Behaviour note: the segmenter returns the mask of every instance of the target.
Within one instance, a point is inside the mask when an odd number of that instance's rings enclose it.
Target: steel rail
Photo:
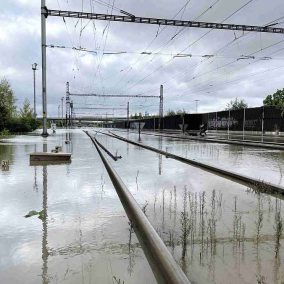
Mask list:
[[[206,22],[188,21],[184,20],[162,19],[157,18],[137,17],[133,15],[127,16],[104,14],[93,13],[70,11],[54,10],[50,10],[45,7],[45,11],[43,13],[46,17],[51,16],[77,18],[98,20],[111,21],[122,22],[143,24],[164,25],[183,27],[203,28],[210,29],[234,30],[241,31],[272,33],[284,34],[284,28],[277,28],[270,26],[256,26],[237,24],[213,23]]]
[[[182,136],[174,136],[177,134],[171,134],[163,133],[165,134],[150,133],[146,133],[146,131],[145,131],[141,134],[146,135],[150,135],[160,137],[165,137],[180,140],[191,140],[210,143],[229,144],[242,146],[246,146],[262,148],[268,149],[279,150],[284,150],[284,143],[280,143],[268,142],[255,141],[249,140],[241,140],[233,139],[227,140],[229,139],[211,138],[202,138],[187,136],[186,137]],[[116,131],[126,132],[127,131],[117,130]],[[136,134],[138,133],[136,132],[131,132]]]
[[[115,156],[102,145],[96,138],[89,135],[88,136],[90,137],[94,144],[95,144],[94,141],[110,156],[114,161],[116,161],[121,158],[122,158],[121,156],[117,157],[118,156]]]
[[[98,144],[93,140],[92,140],[104,164],[117,193],[135,232],[141,246],[146,256],[156,279],[159,284],[192,284],[187,278],[181,268],[176,262],[164,243],[149,221],[128,189],[119,176],[107,160],[99,148]],[[90,134],[86,131],[85,133],[91,138]]]
[[[111,137],[116,138],[122,141],[138,146],[157,153],[161,154],[167,157],[167,158],[171,158],[187,164],[189,164],[210,172],[216,174],[220,175],[226,178],[230,178],[236,181],[250,186],[259,188],[267,191],[266,193],[274,194],[279,194],[284,195],[284,187],[268,182],[263,181],[240,174],[224,169],[211,165],[193,160],[186,158],[160,150],[150,146],[124,138],[120,136],[110,132],[111,134],[100,132]]]

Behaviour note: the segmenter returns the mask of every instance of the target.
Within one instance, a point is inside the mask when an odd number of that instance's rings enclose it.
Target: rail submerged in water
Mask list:
[[[216,174],[225,178],[228,178],[237,182],[247,185],[265,193],[273,194],[277,194],[284,195],[284,187],[269,182],[261,181],[261,180],[244,175],[240,174],[224,169],[208,164],[201,162],[182,157],[150,146],[124,138],[118,135],[111,132],[107,133],[99,132],[103,134],[120,140],[146,149],[157,153],[165,156],[168,158],[174,159],[184,163],[192,165],[204,170],[206,170],[214,174]]]
[[[128,189],[106,158],[100,149],[95,139],[86,131],[84,131],[91,139],[99,154],[119,197],[129,219],[136,234],[140,244],[150,265],[156,279],[159,284],[191,284],[182,270],[175,260],[158,234],[149,221]]]

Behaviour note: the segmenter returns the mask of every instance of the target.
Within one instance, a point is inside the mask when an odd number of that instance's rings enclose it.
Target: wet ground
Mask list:
[[[134,232],[130,228],[126,215],[92,142],[82,130],[73,130],[67,133],[63,130],[58,130],[54,136],[45,139],[39,136],[18,136],[0,143],[0,160],[10,160],[10,167],[7,171],[0,170],[0,283],[124,283],[156,283],[151,270],[137,240]],[[283,212],[282,199],[275,196],[256,194],[248,187],[202,170],[162,156],[144,149],[101,134],[95,136],[109,151],[123,157],[116,162],[109,160],[133,195],[192,283],[284,283],[283,248],[283,235],[281,231]],[[282,175],[284,155],[281,151],[269,150],[249,147],[192,141],[186,141],[142,135],[142,142],[157,148],[283,185]],[[29,153],[42,150],[48,140],[47,151],[51,151],[56,146],[63,146],[63,151],[72,152],[72,163],[68,165],[29,166]],[[32,210],[45,210],[46,214],[41,220],[36,216],[28,218],[22,217]],[[137,141],[137,134],[115,132],[119,135]],[[71,145],[64,144],[66,139],[70,139]]]

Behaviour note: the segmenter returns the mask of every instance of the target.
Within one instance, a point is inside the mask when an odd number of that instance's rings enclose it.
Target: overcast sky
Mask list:
[[[65,18],[47,17],[47,44],[66,48],[47,48],[47,116],[57,115],[61,97],[65,97],[66,81],[70,82],[70,93],[82,93],[138,95],[159,95],[160,84],[164,85],[164,111],[182,109],[195,113],[195,100],[199,100],[198,105],[198,112],[218,111],[225,108],[227,102],[236,97],[245,99],[249,106],[260,106],[265,97],[284,87],[284,35],[235,32],[224,30],[214,30],[126,23],[81,20]],[[161,0],[156,1],[144,0],[102,0],[107,3],[114,4],[115,9],[102,5],[101,0],[46,0],[47,9],[56,9],[99,13],[120,14],[116,9],[121,9],[136,16],[203,21],[253,25],[263,26],[276,20],[276,27],[284,27],[284,9],[283,0]],[[41,42],[40,1],[20,0],[11,0],[1,2],[0,27],[0,77],[9,79],[20,106],[26,97],[33,103],[33,77],[31,63],[38,62],[37,81],[37,114],[42,116],[41,97]],[[98,98],[93,97],[83,98],[73,97],[76,113],[112,113],[112,110],[79,110],[78,107],[125,107],[130,102],[131,112],[158,112],[158,99]],[[93,52],[75,51],[72,47],[85,48]],[[126,110],[115,110],[116,115],[126,115]],[[173,57],[180,53],[190,55],[185,57]],[[126,52],[119,54],[102,54],[111,52]],[[151,52],[151,55],[141,55],[141,52]],[[246,56],[255,56],[249,59],[240,59]]]

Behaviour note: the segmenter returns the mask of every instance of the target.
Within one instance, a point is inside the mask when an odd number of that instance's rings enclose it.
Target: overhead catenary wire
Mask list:
[[[170,79],[163,82],[161,83],[164,84],[164,85],[175,79],[176,79],[181,76],[182,76],[191,70],[192,70],[192,67],[191,67],[181,72],[176,76],[175,76]],[[226,64],[215,69],[205,74],[203,75],[205,75],[212,72],[216,70],[220,70],[223,67],[229,66],[230,65],[238,61],[239,60],[236,60],[231,62],[228,64]],[[279,41],[263,49],[258,50],[257,52],[251,53],[251,55],[263,50],[267,49],[283,42],[284,41]],[[261,61],[261,59],[265,60],[268,56],[268,59],[273,53],[272,54],[266,55],[263,57],[259,58]],[[145,94],[154,90],[158,88],[154,88],[147,91],[141,93],[141,94]],[[240,37],[246,36],[250,37],[254,35],[255,34],[249,33]],[[268,23],[267,25],[274,23],[277,19],[273,21]],[[167,87],[167,90],[171,89],[176,86],[171,87]],[[236,71],[243,68],[244,67],[240,67],[236,69]],[[179,84],[182,84],[189,81],[185,81],[181,83]],[[247,39],[248,38],[243,38],[242,41]],[[251,64],[250,62],[249,64],[245,65],[245,67]],[[227,73],[223,76],[227,76],[228,74],[228,71]],[[196,75],[193,79],[197,78]],[[197,65],[193,66],[193,67],[197,67]],[[231,72],[233,71],[229,72],[229,73],[233,73]],[[256,63],[256,62],[257,61],[253,62]]]
[[[120,94],[123,94],[130,90],[134,87],[139,84],[147,78],[149,77],[156,72],[172,61],[175,58],[171,58],[171,59],[167,61],[159,67],[157,68],[149,74],[148,75],[144,77],[136,83],[131,87],[127,89],[123,92]],[[210,30],[196,40],[185,48],[179,53],[181,53],[185,52],[188,48],[192,46],[198,42],[207,35],[211,32],[212,32],[213,29],[210,29]],[[222,23],[230,18],[230,17],[234,15],[243,8],[247,6],[247,5],[253,1],[254,0],[249,0],[246,4],[242,5],[239,9],[234,12],[229,16],[224,19],[221,23]]]

